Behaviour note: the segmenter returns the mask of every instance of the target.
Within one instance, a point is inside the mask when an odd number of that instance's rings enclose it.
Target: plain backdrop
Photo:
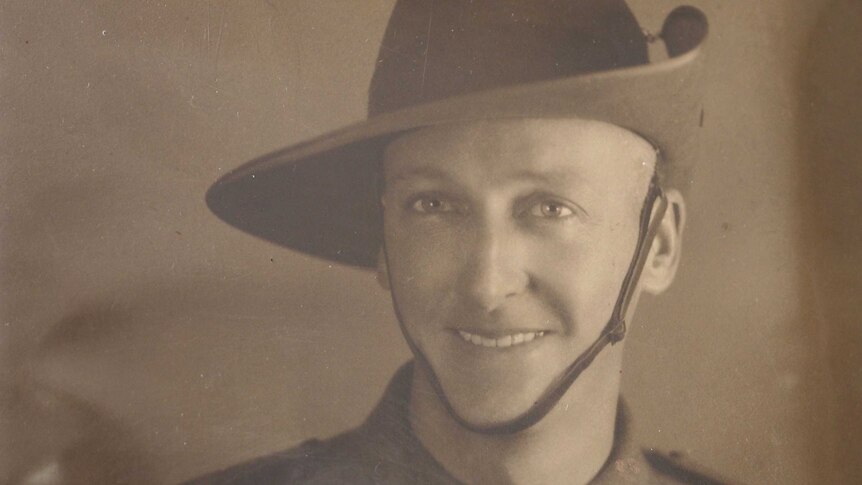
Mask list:
[[[209,213],[202,197],[214,179],[250,158],[364,118],[367,84],[393,0],[58,2],[0,1],[0,370],[0,481],[170,483],[316,437],[326,437],[360,423],[395,369],[408,358],[386,296],[370,275],[294,254],[231,229]],[[747,483],[849,483],[862,479],[859,468],[862,365],[857,311],[861,261],[859,103],[862,10],[858,2],[814,0],[697,1],[711,21],[703,149],[690,200],[683,264],[674,287],[660,298],[644,300],[628,343],[623,387],[640,444],[687,452],[693,460]],[[643,26],[657,32],[675,0],[630,1]]]

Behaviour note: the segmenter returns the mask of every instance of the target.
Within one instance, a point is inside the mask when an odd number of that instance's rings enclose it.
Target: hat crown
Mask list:
[[[428,0],[398,0],[383,38],[369,92],[369,112],[371,116],[434,100],[501,87],[549,80],[648,63],[647,41],[633,14],[623,0]]]

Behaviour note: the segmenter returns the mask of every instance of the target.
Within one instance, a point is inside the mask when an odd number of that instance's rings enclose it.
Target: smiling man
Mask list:
[[[295,449],[236,466],[200,479],[210,483],[720,483],[674,458],[638,448],[626,438],[626,412],[619,398],[624,337],[642,293],[659,294],[672,283],[679,261],[686,214],[683,195],[694,161],[693,138],[703,119],[698,94],[699,48],[706,35],[706,17],[693,7],[679,7],[669,14],[659,35],[644,33],[624,2],[611,0],[442,2],[398,0],[381,47],[370,92],[368,121],[269,155],[237,169],[214,185],[206,197],[213,212],[234,226],[292,249],[375,271],[382,286],[390,292],[402,333],[415,358],[396,375],[377,409],[360,428],[323,442],[312,440]],[[650,64],[647,44],[663,41],[670,58]]]
[[[647,196],[656,158],[654,149],[639,136],[610,124],[572,119],[552,120],[506,120],[429,128],[401,137],[388,146],[384,159],[384,260],[378,276],[391,291],[397,314],[415,353],[423,358],[414,395],[433,384],[444,402],[467,427],[493,430],[519,419],[567,374],[567,367],[599,337],[613,309],[639,238],[639,216]],[[677,264],[679,224],[668,217],[645,277],[650,287],[665,286]],[[605,395],[601,410],[613,418],[618,379],[614,377],[590,388],[591,402]],[[617,377],[620,361],[608,353],[594,365],[608,368],[602,373]],[[562,396],[564,403],[579,408],[584,401],[569,393]],[[672,192],[677,207],[683,208],[678,192]]]
[[[656,160],[656,150],[639,135],[606,123],[573,119],[489,121],[430,128],[401,137],[390,144],[384,155],[385,189],[383,193],[385,257],[378,276],[391,293],[404,333],[421,364],[415,369],[411,394],[411,428],[447,470],[470,483],[585,483],[604,465],[612,447],[622,359],[621,345],[597,355],[588,372],[572,384],[583,363],[572,356],[588,355],[591,344],[601,339],[638,245],[642,208],[651,212],[655,193],[650,188]],[[682,218],[664,217],[663,208],[653,216],[651,251],[640,286],[656,293],[670,284],[678,261]],[[684,206],[678,190],[667,193],[681,216]]]

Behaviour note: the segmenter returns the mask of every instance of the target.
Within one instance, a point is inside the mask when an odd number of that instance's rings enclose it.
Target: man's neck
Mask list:
[[[410,410],[411,425],[418,439],[438,462],[455,477],[466,483],[561,484],[587,483],[599,472],[607,459],[613,446],[616,410],[619,394],[619,373],[621,362],[621,345],[605,349],[570,388],[554,409],[537,424],[517,434],[505,435],[486,435],[469,431],[460,426],[448,413],[440,401],[420,365],[415,368],[411,391]]]

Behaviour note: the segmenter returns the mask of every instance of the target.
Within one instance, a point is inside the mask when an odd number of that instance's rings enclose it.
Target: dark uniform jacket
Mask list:
[[[407,410],[413,365],[406,365],[398,372],[389,385],[381,401],[366,421],[358,428],[324,441],[310,440],[293,449],[264,457],[205,476],[188,483],[193,484],[365,484],[385,485],[404,484],[423,484],[436,485],[461,483],[446,471],[421,444],[411,430]],[[663,455],[652,450],[635,447],[627,438],[625,409],[621,402],[617,418],[614,446],[608,459],[598,474],[590,483],[594,485],[617,484],[697,484],[708,485],[724,483],[690,467],[683,466],[679,454]]]

